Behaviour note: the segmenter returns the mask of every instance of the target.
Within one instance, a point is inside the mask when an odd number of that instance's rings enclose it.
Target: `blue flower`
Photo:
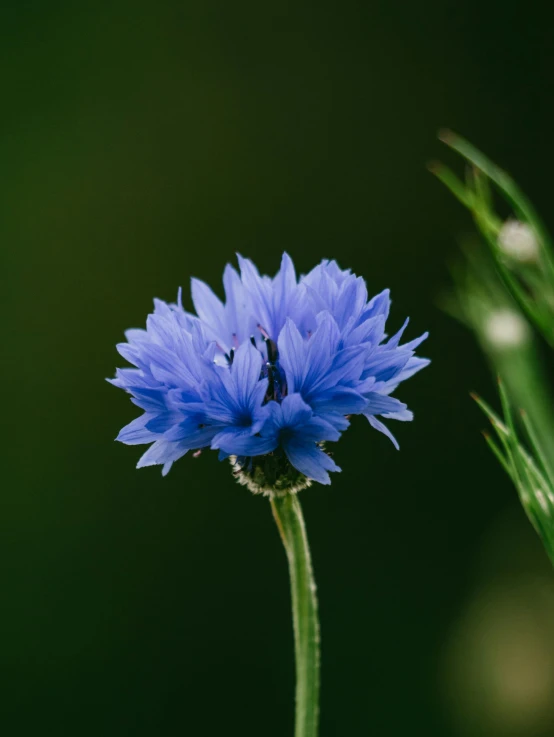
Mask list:
[[[391,305],[388,289],[369,301],[364,279],[339,268],[335,261],[324,261],[298,280],[291,258],[284,253],[280,270],[273,279],[260,275],[252,262],[239,256],[240,274],[228,264],[224,273],[225,303],[220,300],[204,282],[192,279],[192,294],[196,315],[185,313],[180,298],[175,305],[156,300],[145,330],[129,330],[118,352],[136,368],[118,369],[112,383],[128,392],[143,414],[123,428],[116,439],[127,444],[151,444],[138,463],[138,467],[161,464],[165,476],[174,462],[190,450],[217,449],[221,458],[230,457],[240,480],[256,491],[294,491],[314,481],[330,484],[329,471],[340,471],[326,449],[326,443],[337,441],[354,414],[364,414],[371,425],[399,445],[381,419],[412,420],[412,413],[392,393],[400,383],[427,365],[429,360],[415,357],[415,350],[428,334],[401,346],[400,341],[407,322],[397,334],[388,339],[384,329]]]

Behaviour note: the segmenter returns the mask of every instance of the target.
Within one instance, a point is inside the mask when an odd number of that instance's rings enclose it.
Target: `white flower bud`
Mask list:
[[[507,256],[515,261],[524,262],[532,262],[537,260],[539,253],[539,245],[535,234],[529,225],[516,220],[507,220],[500,230],[498,237],[498,245],[501,251]]]
[[[484,334],[487,341],[495,348],[499,349],[516,348],[521,346],[529,340],[529,329],[525,320],[516,312],[507,308],[492,311],[487,317],[484,324]]]

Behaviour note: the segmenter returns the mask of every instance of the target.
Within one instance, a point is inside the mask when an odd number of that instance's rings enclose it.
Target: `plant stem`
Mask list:
[[[289,564],[294,632],[296,665],[296,704],[295,737],[317,737],[319,710],[319,666],[320,662],[319,641],[319,625],[317,607],[316,589],[306,531],[300,503],[296,495],[289,494],[271,499],[272,511],[284,545]]]

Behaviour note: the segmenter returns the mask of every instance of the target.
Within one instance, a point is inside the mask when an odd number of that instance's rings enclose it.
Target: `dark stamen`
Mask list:
[[[277,364],[279,356],[277,344],[270,337],[266,330],[259,323],[257,327],[261,334],[266,347],[267,357],[263,374],[267,375],[268,381],[268,389],[265,398],[265,403],[274,400],[280,402],[283,397],[286,393],[286,384]],[[254,346],[255,342],[252,335],[251,340]]]
[[[264,338],[264,343],[266,344],[266,348],[268,356],[268,360],[270,364],[275,364],[278,358],[278,350],[275,342],[268,338]]]
[[[275,378],[274,373],[275,367],[269,362],[266,363],[268,371],[268,388],[266,396],[267,401],[273,399],[275,395]]]
[[[256,343],[255,338],[252,334],[250,337],[250,341],[254,348],[257,348],[257,344]]]

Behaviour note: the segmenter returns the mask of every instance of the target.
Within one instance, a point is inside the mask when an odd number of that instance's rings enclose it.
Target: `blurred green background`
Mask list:
[[[467,214],[425,170],[426,160],[444,154],[434,136],[444,124],[462,133],[515,175],[551,225],[552,119],[551,25],[538,5],[427,0],[422,3],[329,1],[285,3],[157,1],[37,2],[22,0],[1,3],[0,238],[4,344],[2,352],[4,449],[1,478],[0,563],[2,569],[0,731],[7,735],[174,737],[186,734],[280,737],[292,734],[294,676],[286,562],[267,502],[233,483],[229,469],[211,454],[181,460],[164,480],[156,468],[134,470],[141,449],[113,443],[114,436],[137,412],[126,396],[103,381],[123,362],[114,349],[125,328],[143,325],[154,295],[170,301],[193,274],[219,288],[222,269],[238,249],[272,274],[285,248],[303,273],[325,256],[365,276],[371,292],[393,289],[392,331],[410,314],[410,337],[431,330],[423,351],[434,363],[397,393],[416,413],[415,423],[395,426],[401,453],[361,419],[335,449],[342,472],[331,485],[302,492],[319,588],[323,640],[322,735],[544,737],[554,734],[554,586],[549,564],[517,501],[515,492],[479,436],[485,421],[467,395],[474,388],[494,402],[495,385],[471,335],[437,309],[434,297],[449,282],[445,264],[458,253],[456,237],[471,228]]]

